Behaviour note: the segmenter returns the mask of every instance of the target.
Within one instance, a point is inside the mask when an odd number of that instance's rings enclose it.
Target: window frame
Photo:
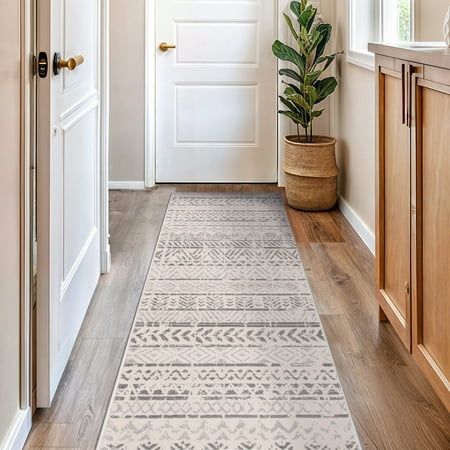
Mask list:
[[[347,62],[359,66],[368,70],[375,71],[375,55],[368,50],[366,51],[358,51],[353,48],[353,41],[354,29],[353,25],[355,20],[355,10],[354,6],[359,0],[347,0],[347,47],[346,58]],[[374,41],[383,41],[384,27],[384,0],[376,0],[375,10],[374,25],[375,32]],[[409,0],[411,4],[411,40],[414,40],[415,24],[415,0]]]

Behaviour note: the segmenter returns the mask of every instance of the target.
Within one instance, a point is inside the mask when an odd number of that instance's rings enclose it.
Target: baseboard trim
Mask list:
[[[102,251],[102,265],[101,263],[102,270],[102,274],[106,274],[110,273],[111,270],[112,258],[110,247],[110,245],[108,245],[106,250]]]
[[[338,206],[342,213],[371,252],[371,253],[375,255],[375,235],[361,218],[345,200],[339,195]]]
[[[16,415],[7,435],[5,437],[3,441],[0,446],[1,450],[22,450],[24,446],[32,426],[32,420],[31,407],[26,410],[20,410]]]
[[[143,181],[110,181],[109,184],[109,189],[112,190],[145,190],[145,182]]]

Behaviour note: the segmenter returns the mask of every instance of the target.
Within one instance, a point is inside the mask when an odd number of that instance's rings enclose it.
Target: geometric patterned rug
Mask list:
[[[173,195],[169,205],[98,445],[98,449],[183,450],[322,450],[361,449],[306,276],[279,193],[239,194],[178,193]]]

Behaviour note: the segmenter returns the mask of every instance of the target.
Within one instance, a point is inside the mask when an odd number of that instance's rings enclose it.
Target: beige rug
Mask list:
[[[98,448],[103,449],[183,450],[356,449],[360,446],[303,267],[279,195],[273,194],[176,194],[171,199],[114,392]]]

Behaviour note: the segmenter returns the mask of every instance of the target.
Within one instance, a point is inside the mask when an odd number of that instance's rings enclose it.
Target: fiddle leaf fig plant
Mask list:
[[[280,96],[280,100],[287,109],[278,112],[288,117],[297,125],[297,139],[301,142],[300,127],[304,128],[304,142],[313,143],[313,120],[322,115],[325,110],[316,107],[334,92],[338,84],[336,78],[331,76],[323,77],[324,73],[335,60],[336,56],[342,52],[325,55],[325,49],[331,38],[332,26],[317,19],[317,9],[305,0],[299,1],[291,1],[290,6],[294,19],[289,14],[283,14],[295,43],[295,48],[276,40],[272,48],[276,57],[292,64],[292,68],[283,68],[278,72],[286,79],[282,81],[286,86],[284,93]]]

